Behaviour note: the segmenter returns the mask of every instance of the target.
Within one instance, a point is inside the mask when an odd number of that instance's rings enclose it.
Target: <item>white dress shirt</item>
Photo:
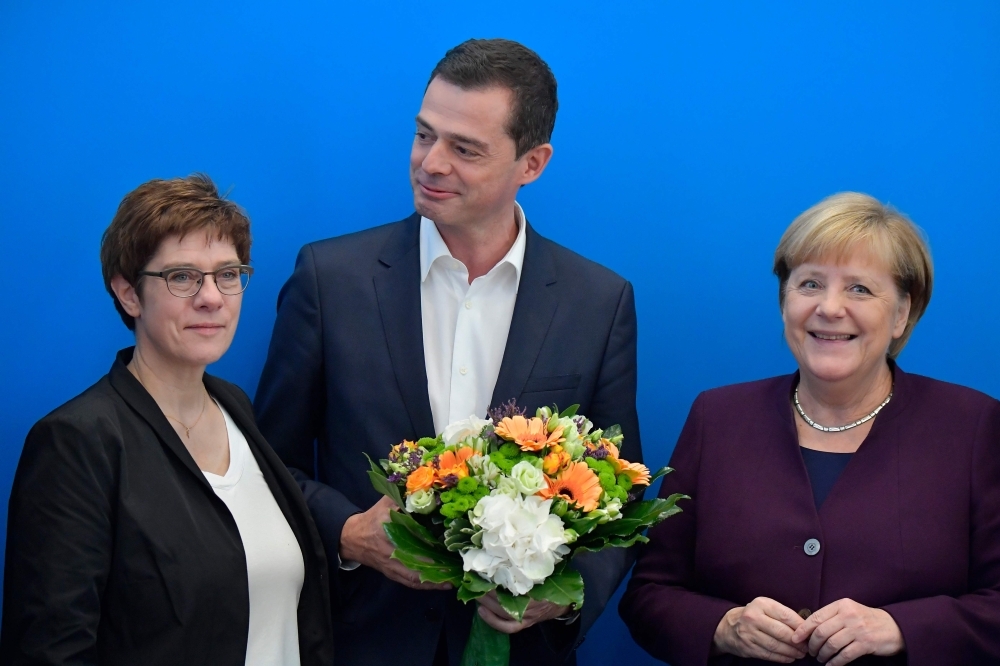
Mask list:
[[[489,407],[502,363],[518,289],[525,251],[525,220],[522,208],[515,202],[515,215],[519,230],[515,241],[505,256],[486,274],[469,283],[469,271],[463,263],[453,257],[432,219],[421,218],[420,239],[422,331],[429,397],[436,434],[441,433],[448,424],[473,415],[484,418]]]
[[[226,424],[229,441],[230,465],[224,476],[203,472],[216,493],[226,504],[235,520],[246,555],[249,593],[249,621],[246,666],[298,666],[300,662],[297,608],[304,577],[304,561],[296,538],[275,500],[244,435],[220,404]]]

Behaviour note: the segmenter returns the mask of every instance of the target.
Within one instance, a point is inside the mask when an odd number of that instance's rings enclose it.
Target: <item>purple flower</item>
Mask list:
[[[394,472],[387,477],[387,480],[391,483],[396,484],[400,483],[403,479],[403,475],[397,472]]]
[[[458,484],[459,479],[457,475],[453,474],[449,474],[441,478],[441,481],[445,487],[449,488],[453,487]]]
[[[516,415],[524,416],[527,411],[523,408],[519,408],[516,404],[516,400],[512,399],[506,403],[504,403],[493,409],[489,410],[488,414],[489,418],[497,424],[501,422],[504,418],[510,418]]]

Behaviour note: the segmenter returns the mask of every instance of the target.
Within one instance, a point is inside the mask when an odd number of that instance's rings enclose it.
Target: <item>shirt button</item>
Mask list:
[[[464,304],[467,310],[472,309],[472,303],[470,300],[466,300]]]
[[[806,555],[810,556],[814,556],[820,552],[821,546],[820,542],[814,538],[806,541],[803,547]]]
[[[461,367],[460,367],[459,371],[461,375],[466,375],[468,371],[467,367],[463,366]]]

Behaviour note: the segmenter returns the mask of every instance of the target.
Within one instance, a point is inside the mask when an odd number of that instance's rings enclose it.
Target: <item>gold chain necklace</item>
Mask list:
[[[195,421],[189,426],[178,418],[168,414],[160,407],[162,413],[169,419],[174,421],[179,424],[184,428],[186,437],[190,440],[190,431],[197,426],[206,411],[207,403],[207,391],[203,396],[203,402],[201,411]],[[138,364],[134,365],[136,377],[145,390],[149,391],[141,377]]]

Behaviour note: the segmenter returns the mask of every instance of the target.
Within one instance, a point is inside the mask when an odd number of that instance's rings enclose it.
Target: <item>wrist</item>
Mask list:
[[[723,654],[729,654],[730,639],[736,619],[741,614],[745,607],[734,607],[725,613],[719,622],[714,633],[710,656],[715,656]]]
[[[357,545],[356,532],[357,523],[362,514],[354,514],[346,520],[341,531],[338,556],[342,562],[361,562],[361,552]]]

